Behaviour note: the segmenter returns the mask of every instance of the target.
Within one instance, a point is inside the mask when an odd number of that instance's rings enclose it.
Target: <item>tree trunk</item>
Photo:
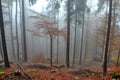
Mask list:
[[[75,14],[75,31],[74,40],[74,44],[73,57],[73,68],[75,64],[75,60],[76,50],[76,38],[77,26],[77,11],[76,13],[77,9],[76,7]]]
[[[66,67],[70,67],[69,56],[70,51],[69,53],[70,45],[70,0],[67,0],[67,43],[66,56]]]
[[[59,36],[57,36],[57,65],[59,62]]]
[[[82,30],[81,43],[80,54],[79,65],[81,65],[82,61],[82,54],[83,44],[84,32],[84,22],[85,10],[83,12],[83,21],[82,26]]]
[[[0,52],[2,59],[4,59],[3,50],[2,46],[1,35],[0,38]]]
[[[53,58],[53,45],[52,44],[53,40],[51,35],[50,38],[50,66],[53,66],[52,62]]]
[[[107,72],[107,57],[109,45],[110,32],[111,27],[111,23],[112,11],[112,0],[108,0],[110,1],[109,8],[109,12],[108,25],[107,33],[106,42],[105,53],[104,57],[103,70],[103,75],[105,76]]]
[[[110,43],[109,48],[108,61],[109,62],[110,62],[112,55],[111,51],[112,52],[111,48],[112,50],[112,45],[111,44],[114,40],[115,36],[115,32],[116,22],[116,13],[115,15],[116,11],[116,0],[114,2],[114,4],[113,8],[114,6],[113,11],[113,22],[111,28],[112,26],[111,33],[111,34],[110,38],[111,36],[110,41],[109,45]]]
[[[2,40],[2,43],[4,56],[5,67],[9,67],[8,68],[10,67],[8,56],[6,43],[5,34],[4,25],[3,18],[2,7],[1,0],[0,2],[0,27]]]
[[[24,49],[23,47],[24,51],[24,61],[27,61],[27,55],[26,42],[26,37],[25,24],[25,9],[24,0],[22,0],[22,18],[23,30],[23,41]]]
[[[120,50],[119,48],[118,58],[117,56],[117,61],[116,65],[118,66],[119,65],[120,55]]]
[[[20,18],[19,16],[20,20],[19,18],[20,22],[19,20],[21,34],[21,44],[22,56],[22,60],[24,60],[24,56],[23,58],[24,53],[24,49],[23,38],[23,29],[22,16],[22,2],[23,1],[19,0],[19,14]]]
[[[102,54],[101,59],[103,63],[104,61],[104,55],[105,49],[105,45],[106,41],[105,43],[106,34],[107,33],[103,34],[103,45],[102,50]],[[108,15],[107,17],[108,11],[109,2],[107,0],[107,6],[106,10],[105,23],[105,29],[106,31],[108,19],[107,20]]]
[[[90,32],[89,28],[90,18],[90,14],[86,17],[88,17],[87,20],[88,20],[87,25],[86,34],[86,38],[85,42],[86,40],[85,47],[85,53],[84,62],[86,62],[87,55],[89,51],[88,52],[89,40],[89,36]]]
[[[18,15],[17,16],[18,12],[17,14],[18,8],[17,10],[18,6],[18,0],[16,0],[16,9],[15,20],[16,32],[16,36],[17,48],[17,55],[16,53],[18,61],[19,59],[19,45],[18,32],[18,22],[17,24],[18,19],[17,21],[18,17],[17,19]]]
[[[10,2],[8,2],[8,6],[9,14],[10,28],[11,40],[12,48],[13,56],[15,59],[15,57],[14,44],[13,36],[13,32],[12,19],[12,5],[10,5]],[[11,6],[11,8],[9,7]]]
[[[59,62],[58,63],[59,60],[59,35],[57,33],[57,65]],[[57,24],[57,28],[59,31],[59,23],[58,21]],[[58,20],[59,22],[59,11],[58,13]]]

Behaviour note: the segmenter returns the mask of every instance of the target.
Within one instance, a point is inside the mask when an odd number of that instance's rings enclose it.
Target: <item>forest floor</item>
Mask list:
[[[99,69],[99,67],[98,66],[94,66],[93,69],[94,70],[79,68],[65,68],[61,66],[61,67],[59,66],[51,67],[47,65],[44,65],[39,64],[35,65],[29,65],[25,67],[24,68],[26,73],[27,71],[27,74],[23,73],[25,72],[21,70],[14,66],[15,67],[7,68],[0,68],[0,80],[33,80],[31,79],[36,80],[113,80],[111,74],[113,72],[118,73],[116,74],[120,74],[120,67],[114,67],[116,66],[109,68],[108,67],[108,71],[107,76],[102,76],[102,72],[101,71],[103,70]],[[26,76],[31,76],[32,78],[32,79],[29,77]],[[120,79],[116,79],[119,80],[120,80]]]

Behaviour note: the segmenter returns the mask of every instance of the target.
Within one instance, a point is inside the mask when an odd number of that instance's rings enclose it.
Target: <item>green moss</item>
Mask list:
[[[0,71],[0,75],[5,74],[5,73],[6,72]]]

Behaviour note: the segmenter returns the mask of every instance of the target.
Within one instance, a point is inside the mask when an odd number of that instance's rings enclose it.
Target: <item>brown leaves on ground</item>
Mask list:
[[[104,76],[103,78],[102,73],[98,72],[96,72],[86,69],[81,69],[65,68],[57,68],[45,66],[45,68],[44,68],[43,64],[41,69],[41,65],[37,65],[38,66],[37,68],[33,69],[34,68],[33,64],[31,69],[31,67],[27,68],[26,67],[26,71],[33,77],[33,80],[112,80],[112,77],[110,75],[113,71],[119,74],[120,74],[120,67],[116,67],[108,68],[108,72],[107,76]],[[19,70],[16,68],[1,68],[0,71],[4,71],[6,73],[1,75],[0,76],[0,80],[31,80],[26,78],[28,77],[25,75],[24,74],[22,71],[18,71],[18,74],[15,74],[15,71]],[[120,80],[120,79],[116,79],[119,80]],[[34,66],[36,67],[36,65]]]
[[[16,68],[17,69],[13,68],[15,69],[11,68],[3,68],[1,69],[0,70],[1,71],[5,72],[5,73],[0,75],[0,80],[29,80],[28,77],[27,78],[23,71],[20,70]]]

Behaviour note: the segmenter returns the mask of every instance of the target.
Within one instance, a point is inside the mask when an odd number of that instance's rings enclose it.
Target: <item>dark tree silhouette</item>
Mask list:
[[[6,44],[5,33],[4,29],[3,16],[2,9],[1,0],[0,2],[0,28],[1,32],[2,42],[4,57],[5,67],[8,67],[9,69],[10,66],[8,57]]]
[[[70,51],[69,53],[70,45],[70,0],[68,0],[67,3],[67,44],[66,57],[66,67],[70,67],[69,59],[69,55]]]
[[[108,0],[110,1],[109,4],[109,11],[108,24],[107,32],[106,43],[105,52],[104,57],[103,70],[103,75],[105,76],[107,72],[107,57],[109,45],[110,31],[111,27],[111,23],[112,11],[112,0]]]

